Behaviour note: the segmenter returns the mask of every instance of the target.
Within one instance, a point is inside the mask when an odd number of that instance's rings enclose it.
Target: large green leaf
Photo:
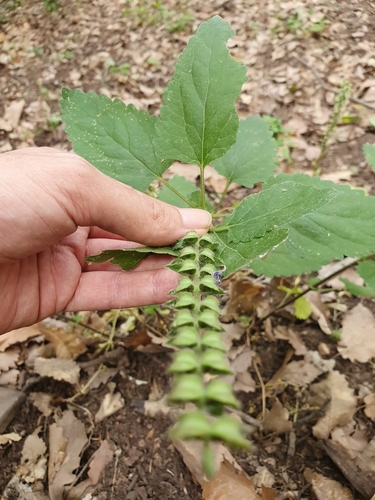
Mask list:
[[[301,183],[287,181],[275,185],[257,194],[249,196],[242,201],[223,222],[214,229],[215,232],[228,232],[228,239],[235,244],[239,242],[249,242],[253,239],[263,236],[266,232],[283,226],[287,223],[292,222],[326,204],[339,194],[336,190],[328,189],[321,190],[311,186],[306,186]]]
[[[286,240],[288,233],[287,227],[283,228],[287,223],[298,219],[315,210],[325,204],[329,203],[332,198],[339,195],[335,190],[328,189],[320,190],[310,186],[306,186],[300,183],[285,181],[255,195],[251,195],[244,199],[222,223],[212,229],[215,238],[219,245],[218,255],[225,264],[227,275],[246,265],[250,265],[253,260],[266,257],[264,256]]]
[[[144,259],[153,254],[165,254],[173,256],[177,256],[179,252],[170,247],[139,247],[131,249],[128,248],[124,249],[106,250],[97,255],[86,257],[86,261],[90,263],[102,263],[108,261],[112,264],[120,265],[123,270],[129,270],[135,267]]]
[[[62,92],[61,108],[63,112],[62,117],[69,139],[73,144],[74,151],[106,174],[139,190],[144,192],[154,179],[159,179],[170,163],[163,161],[155,154],[153,142],[156,135],[155,126],[158,119],[149,115],[144,111],[139,111],[131,104],[127,106],[118,99],[112,100],[103,94],[99,96],[92,92],[85,93],[80,90],[73,91],[64,88]]]
[[[258,274],[265,274],[269,276],[285,276],[304,273],[319,269],[323,265],[334,259],[341,259],[345,256],[360,257],[375,251],[375,198],[371,196],[366,196],[363,190],[352,189],[346,185],[336,185],[329,181],[323,181],[316,177],[312,178],[306,175],[298,174],[291,176],[282,174],[269,180],[264,187],[265,191],[279,183],[283,183],[288,179],[319,189],[333,189],[342,194],[310,214],[284,225],[289,231],[288,239],[277,248],[269,253],[266,259],[254,261],[251,268]]]
[[[265,181],[273,173],[277,166],[277,153],[274,139],[267,123],[260,116],[249,116],[244,120],[240,120],[237,138],[235,143],[224,156],[212,162],[211,165],[230,182],[236,182],[241,185],[251,188],[257,182]]]
[[[232,58],[226,47],[226,42],[234,33],[229,24],[217,16],[201,24],[196,33],[189,41],[187,47],[178,59],[175,73],[168,85],[163,98],[164,104],[160,112],[161,120],[157,125],[158,137],[155,141],[156,152],[160,157],[205,166],[223,155],[235,143],[238,126],[238,118],[235,107],[235,102],[246,79],[246,67]]]
[[[365,155],[366,159],[370,165],[373,170],[375,170],[375,146],[371,144],[367,143],[363,145],[363,151]]]

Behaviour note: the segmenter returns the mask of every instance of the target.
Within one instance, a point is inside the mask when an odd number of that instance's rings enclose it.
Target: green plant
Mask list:
[[[272,133],[275,140],[275,144],[279,152],[280,158],[286,160],[290,162],[292,161],[290,151],[293,146],[293,142],[290,137],[290,131],[283,126],[280,118],[270,115],[266,114],[262,116],[268,125]]]
[[[298,31],[303,25],[303,21],[300,9],[296,11],[298,12],[294,15],[289,16],[286,21],[286,27],[288,32],[294,33]]]
[[[179,58],[175,72],[164,94],[164,104],[158,118],[116,99],[112,101],[107,96],[62,89],[62,118],[75,151],[105,173],[143,192],[156,180],[161,186],[159,198],[182,207],[205,207],[222,220],[200,239],[190,233],[173,247],[144,247],[127,250],[108,250],[87,259],[92,262],[110,261],[126,270],[134,267],[151,254],[168,254],[176,258],[170,266],[183,275],[175,292],[177,313],[172,327],[170,342],[178,349],[172,371],[184,370],[177,378],[170,397],[173,402],[195,401],[198,411],[181,419],[174,433],[174,437],[200,437],[204,443],[204,466],[207,473],[212,474],[209,443],[211,439],[222,439],[245,446],[240,428],[221,414],[224,405],[238,403],[220,379],[214,379],[213,389],[203,381],[204,371],[224,371],[220,345],[220,330],[218,305],[210,294],[219,292],[219,278],[228,276],[244,266],[250,266],[256,274],[271,276],[288,276],[318,270],[321,266],[344,256],[362,257],[375,251],[375,198],[346,186],[301,174],[273,176],[276,166],[275,141],[267,123],[257,115],[240,121],[234,106],[246,77],[246,68],[230,56],[225,44],[234,33],[227,22],[216,16],[201,25]],[[262,191],[247,197],[234,207],[222,208],[226,190],[233,181],[251,189],[258,182],[264,182]],[[178,175],[167,181],[163,175],[174,160],[200,166],[199,186]],[[221,198],[209,199],[205,191],[205,167],[211,165],[226,178],[226,187]],[[210,417],[219,417],[219,424],[211,424]]]
[[[61,124],[61,113],[58,111],[56,111],[48,116],[47,118],[48,126],[49,130],[53,131],[54,130]]]
[[[43,0],[44,8],[49,12],[54,12],[58,11],[59,5],[57,0]]]
[[[123,12],[124,17],[134,17],[138,26],[145,26],[164,25],[170,33],[185,31],[188,27],[190,27],[194,18],[190,11],[180,11],[180,6],[178,2],[178,10],[171,10],[167,9],[162,1],[148,0],[141,0],[137,5],[133,5],[132,0],[128,0],[128,7],[125,8]]]

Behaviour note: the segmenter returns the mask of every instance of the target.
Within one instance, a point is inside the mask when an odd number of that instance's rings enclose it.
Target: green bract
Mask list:
[[[211,440],[221,439],[229,444],[245,447],[249,445],[243,434],[243,428],[231,418],[228,422],[228,437],[224,431],[227,420],[221,420],[225,406],[239,407],[239,403],[233,394],[230,385],[218,377],[205,383],[203,374],[224,375],[232,373],[225,355],[225,348],[221,340],[222,327],[219,321],[220,308],[217,298],[211,295],[206,296],[206,290],[210,293],[222,293],[208,272],[216,270],[211,264],[202,264],[201,252],[207,253],[209,246],[214,247],[213,236],[205,235],[202,241],[195,238],[190,231],[176,246],[185,249],[189,247],[189,261],[194,264],[195,273],[191,274],[191,266],[181,266],[179,273],[189,275],[188,279],[194,291],[190,293],[177,289],[172,293],[176,295],[175,306],[178,310],[173,321],[170,333],[170,344],[183,350],[176,353],[170,371],[175,374],[175,379],[169,399],[172,403],[194,402],[199,410],[187,414],[178,420],[170,436],[176,439],[203,439],[205,449]],[[202,464],[207,476],[212,475],[213,465],[208,461],[212,454],[205,450]],[[180,279],[179,289],[185,276]],[[187,308],[181,309],[184,303]],[[175,268],[172,263],[169,267]],[[185,245],[189,240],[189,246]],[[194,261],[190,259],[194,255]]]

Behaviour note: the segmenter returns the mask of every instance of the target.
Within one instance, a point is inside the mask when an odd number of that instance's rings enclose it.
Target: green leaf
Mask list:
[[[185,349],[176,353],[173,362],[169,368],[169,372],[174,373],[181,373],[193,371],[197,370],[199,366],[197,355],[191,350]]]
[[[235,143],[238,126],[238,118],[235,107],[235,102],[246,79],[246,67],[232,58],[226,47],[226,42],[234,33],[229,24],[217,16],[201,24],[196,33],[189,41],[187,47],[178,59],[175,73],[168,85],[163,98],[164,104],[160,111],[161,120],[157,125],[158,137],[155,141],[156,152],[160,157],[205,166],[223,155]]]
[[[217,252],[217,256],[223,261],[226,267],[225,276],[228,276],[242,267],[248,266],[256,259],[263,257],[269,252],[285,241],[288,235],[288,231],[285,229],[270,231],[260,238],[256,238],[248,242],[239,242],[234,245],[229,241],[228,232],[215,233],[216,240],[219,245]]]
[[[285,241],[288,235],[288,227],[280,228],[280,226],[286,226],[286,222],[298,219],[326,203],[339,194],[331,189],[320,190],[294,182],[284,182],[277,185],[277,189],[270,188],[255,195],[251,195],[243,200],[224,221],[213,229],[216,240],[219,245],[217,256],[222,260],[226,267],[225,275],[227,276],[242,267],[250,265],[255,259],[264,258],[266,254]]]
[[[228,383],[222,380],[218,379],[212,379],[206,387],[205,396],[207,400],[225,405],[231,406],[235,408],[239,408],[240,404],[233,394],[231,387]]]
[[[189,200],[192,194],[196,191],[200,197],[200,191],[195,184],[188,180],[182,176],[176,175],[167,182],[172,187],[187,199]],[[190,206],[185,202],[177,195],[165,185],[161,188],[158,199],[162,201],[181,208],[187,208]]]
[[[312,307],[308,300],[303,296],[300,297],[294,301],[294,314],[297,319],[304,320],[308,318],[311,315],[312,311]]]
[[[221,374],[231,374],[233,373],[230,368],[227,361],[225,359],[224,354],[220,350],[214,349],[207,349],[203,354],[201,358],[201,365],[204,370],[210,373]]]
[[[86,257],[86,261],[92,263],[102,263],[109,260],[111,264],[115,264],[120,265],[123,270],[129,270],[135,267],[144,259],[153,254],[164,254],[175,256],[179,254],[171,247],[139,247],[139,248],[111,250],[106,250],[97,255]]]
[[[357,285],[353,283],[349,280],[345,278],[340,278],[340,279],[345,285],[348,292],[357,297],[375,297],[375,289],[371,287],[365,286]]]
[[[62,120],[66,125],[65,129],[76,153],[87,160],[104,173],[141,191],[145,191],[154,179],[160,179],[163,172],[169,167],[170,163],[159,158],[155,153],[153,142],[156,135],[155,127],[158,120],[155,116],[150,116],[144,111],[139,111],[131,104],[127,106],[119,99],[112,100],[103,94],[99,96],[92,92],[85,93],[80,90],[71,91],[65,87],[62,91],[62,98],[60,102],[63,113]]]
[[[311,186],[306,186],[301,183],[291,182],[284,182],[275,185],[257,194],[248,196],[237,206],[225,220],[214,229],[215,232],[228,231],[229,240],[237,244],[237,242],[250,242],[252,239],[261,237],[269,230],[279,228],[309,213],[326,204],[339,194],[337,191],[328,189],[317,189]]]
[[[366,159],[370,165],[373,170],[375,170],[375,146],[371,144],[367,143],[363,145],[363,151],[365,155]]]
[[[202,412],[197,411],[195,412],[190,412],[179,416],[178,420],[175,426],[170,433],[170,437],[174,440],[201,439],[205,439],[209,434],[210,436],[211,425],[208,421],[207,416]]]
[[[277,166],[277,153],[274,139],[269,127],[265,120],[258,116],[249,116],[244,120],[240,120],[238,133],[236,142],[223,157],[210,163],[221,175],[225,176],[229,183],[234,182],[249,188],[253,187],[254,183],[264,181],[274,172]]]
[[[250,446],[250,442],[243,437],[244,430],[243,425],[239,422],[230,416],[221,416],[212,423],[210,431],[212,438],[226,442],[236,447],[241,448],[248,449]]]
[[[177,403],[184,403],[188,401],[198,401],[204,397],[204,388],[202,383],[201,378],[198,374],[185,374],[187,375],[182,375],[175,380],[174,387],[168,399],[172,402]]]
[[[354,257],[363,257],[375,251],[375,198],[371,196],[366,196],[362,190],[355,190],[346,185],[336,185],[329,181],[323,181],[316,177],[311,177],[301,174],[296,174],[292,176],[282,174],[269,180],[264,187],[266,191],[272,186],[278,183],[283,183],[288,179],[319,189],[334,189],[340,194],[329,203],[319,208],[315,211],[283,226],[289,231],[288,239],[276,249],[272,250],[264,260],[257,260],[251,264],[253,271],[257,274],[265,274],[269,276],[285,276],[310,272],[319,268],[335,259],[341,259],[345,256]]]
[[[356,267],[357,272],[363,279],[366,285],[366,286],[357,285],[351,282],[345,278],[339,278],[345,284],[347,289],[351,294],[355,296],[370,297],[375,297],[375,261],[371,260],[367,260],[359,263]]]

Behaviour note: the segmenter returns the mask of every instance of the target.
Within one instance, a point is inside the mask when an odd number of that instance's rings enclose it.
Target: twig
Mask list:
[[[262,421],[264,421],[266,413],[266,394],[264,382],[260,373],[256,360],[254,358],[254,362],[253,365],[260,383],[262,394]]]
[[[231,407],[225,407],[229,412],[234,413],[239,416],[242,420],[250,425],[256,426],[261,430],[263,425],[262,422],[239,410],[235,409]]]
[[[332,87],[326,84],[314,68],[310,66],[307,62],[298,56],[294,54],[291,56],[296,59],[301,64],[305,67],[310,70],[320,85],[324,90],[332,92],[336,94],[338,93],[338,91]],[[349,100],[354,103],[364,106],[373,111],[375,111],[375,106],[368,103],[360,99],[353,97],[349,97]]]
[[[292,296],[282,304],[276,307],[264,316],[257,319],[257,324],[261,323],[281,309],[287,306],[310,291],[317,288],[326,282],[350,268],[357,264],[357,263],[364,258],[357,258],[353,259],[350,259],[349,263],[337,269],[332,273],[322,279],[318,282],[312,287],[306,284],[306,288],[302,292],[296,295]],[[375,254],[371,254],[363,259],[369,258],[375,255]],[[342,262],[348,262],[344,258]]]
[[[78,363],[79,367],[84,369],[97,366],[103,363],[108,362],[115,362],[119,360],[125,353],[125,349],[122,347],[117,347],[117,348],[112,351],[111,351],[96,358],[85,362],[80,362]]]
[[[116,480],[118,465],[119,458],[122,452],[121,448],[118,448],[115,453],[115,460],[114,471],[112,481],[111,493],[110,500],[113,500],[115,484]]]

